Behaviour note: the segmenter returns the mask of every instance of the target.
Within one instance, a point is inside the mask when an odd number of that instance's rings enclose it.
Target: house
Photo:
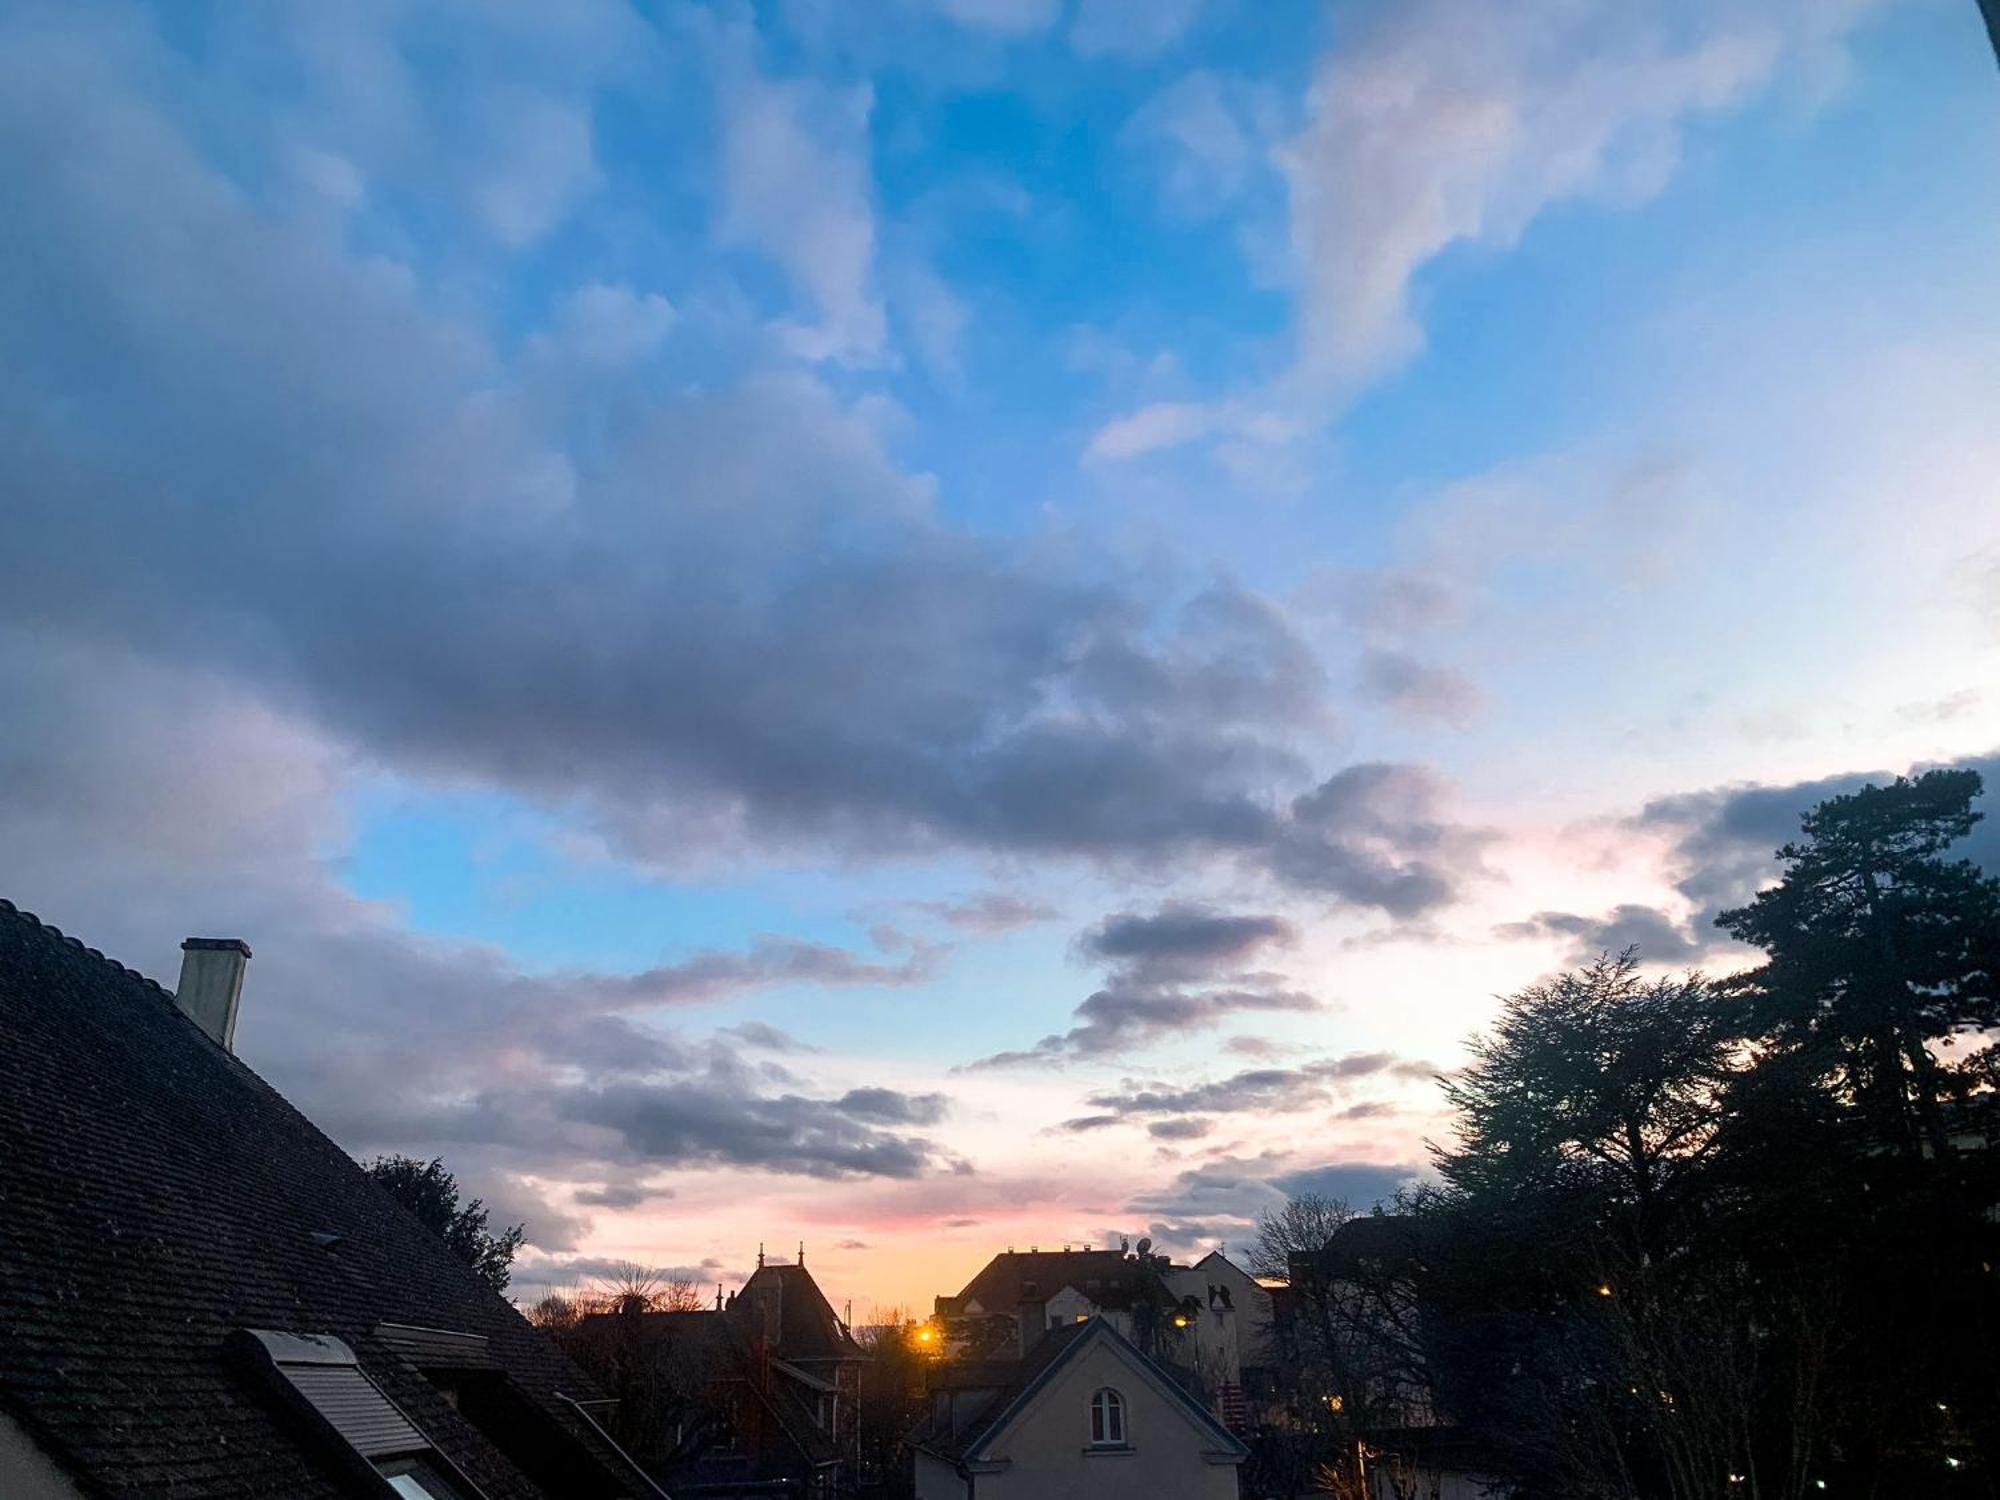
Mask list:
[[[1179,1303],[1191,1333],[1194,1370],[1201,1388],[1211,1394],[1217,1412],[1231,1429],[1240,1434],[1250,1429],[1253,1414],[1270,1400],[1276,1383],[1271,1369],[1275,1353],[1271,1292],[1217,1249],[1189,1266],[1169,1265],[1159,1272],[1163,1284]]]
[[[1101,1316],[1138,1347],[1158,1356],[1181,1341],[1187,1325],[1175,1326],[1175,1317],[1183,1315],[1179,1300],[1162,1281],[1154,1259],[1112,1249],[1064,1249],[1057,1251],[1006,1252],[994,1256],[956,1296],[938,1296],[934,1304],[934,1322],[942,1333],[945,1352],[954,1358],[1017,1359],[1039,1343],[1044,1331]]]
[[[240,940],[189,939],[178,991],[171,993],[0,900],[0,1494],[11,1500],[207,1500],[276,1496],[305,1500],[635,1500],[662,1495],[601,1431],[602,1396],[571,1362],[230,1050],[249,950]]]
[[[940,1371],[926,1422],[913,1437],[916,1500],[1158,1500],[1237,1500],[1239,1466],[1249,1451],[1159,1363],[1145,1355],[1104,1316],[1047,1329],[1021,1360],[967,1363]]]
[[[626,1404],[622,1415],[644,1435],[634,1453],[662,1482],[712,1495],[777,1493],[834,1496],[851,1493],[859,1477],[859,1373],[866,1357],[805,1267],[803,1246],[796,1264],[767,1259],[760,1249],[757,1268],[739,1291],[710,1311],[650,1311],[639,1305],[585,1317],[564,1337],[567,1348]]]
[[[1142,1239],[1136,1253],[1127,1248],[1008,1251],[993,1258],[958,1295],[937,1297],[933,1322],[941,1335],[940,1352],[952,1360],[1017,1360],[1037,1344],[1043,1331],[1102,1317],[1147,1354],[1180,1371],[1234,1432],[1249,1430],[1253,1408],[1268,1398],[1273,1350],[1271,1297],[1256,1279],[1215,1250],[1191,1266],[1174,1265]]]

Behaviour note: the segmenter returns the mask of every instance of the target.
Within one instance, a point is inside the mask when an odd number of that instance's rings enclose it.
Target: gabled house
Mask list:
[[[859,1476],[859,1372],[866,1357],[803,1264],[803,1247],[797,1264],[767,1260],[760,1251],[758,1267],[740,1290],[712,1311],[615,1311],[585,1316],[565,1338],[580,1360],[627,1404],[627,1416],[659,1439],[637,1453],[668,1486],[697,1488],[702,1493],[841,1495],[851,1493]],[[636,1406],[650,1401],[663,1408],[650,1424]],[[687,1425],[700,1423],[691,1441]]]
[[[1124,1337],[1150,1352],[1158,1353],[1182,1331],[1173,1328],[1179,1300],[1167,1289],[1152,1261],[1120,1250],[1066,1249],[1055,1251],[1006,1252],[994,1256],[958,1295],[936,1297],[933,1317],[943,1334],[946,1351],[958,1359],[1020,1358],[1039,1343],[1044,1331],[1100,1317],[1113,1324]]]
[[[1254,1413],[1273,1397],[1275,1385],[1272,1369],[1276,1354],[1271,1293],[1250,1274],[1217,1249],[1188,1266],[1169,1265],[1159,1273],[1164,1284],[1178,1300],[1192,1336],[1192,1361],[1201,1387],[1212,1395],[1216,1410],[1230,1428],[1240,1434],[1250,1429]]]
[[[249,948],[236,940],[190,940],[173,994],[0,900],[0,1494],[11,1500],[213,1500],[280,1496],[293,1500],[639,1500],[662,1495],[602,1431],[603,1396],[573,1364],[230,1050]]]
[[[1049,1328],[1022,1359],[996,1363],[966,1363],[939,1373],[926,1422],[912,1438],[916,1500],[1155,1500],[1235,1500],[1239,1493],[1237,1468],[1248,1455],[1246,1447],[1154,1360],[1146,1356],[1105,1317]]]

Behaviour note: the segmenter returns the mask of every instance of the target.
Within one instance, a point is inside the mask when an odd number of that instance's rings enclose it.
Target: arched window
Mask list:
[[[1092,1446],[1121,1446],[1126,1442],[1125,1419],[1125,1406],[1122,1396],[1114,1389],[1106,1387],[1095,1391],[1090,1403],[1090,1439]]]

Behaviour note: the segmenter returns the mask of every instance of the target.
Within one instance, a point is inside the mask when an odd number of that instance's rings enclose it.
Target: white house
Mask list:
[[[914,1439],[916,1500],[1238,1500],[1238,1469],[1248,1450],[1161,1368],[1102,1317],[1093,1317],[1052,1329],[1018,1362],[995,1367],[992,1388],[938,1390],[929,1422]]]
[[[1226,1421],[1241,1430],[1248,1413],[1245,1404],[1245,1370],[1270,1365],[1273,1358],[1273,1311],[1271,1295],[1254,1277],[1215,1250],[1190,1266],[1169,1266],[1160,1272],[1161,1280],[1175,1298],[1195,1309],[1188,1320],[1193,1338],[1193,1365],[1207,1388],[1212,1391]]]

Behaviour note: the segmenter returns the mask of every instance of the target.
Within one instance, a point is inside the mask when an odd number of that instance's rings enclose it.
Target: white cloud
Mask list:
[[[1071,31],[1071,42],[1079,54],[1088,57],[1105,56],[1133,62],[1154,58],[1182,39],[1198,19],[1206,0],[1081,0]]]
[[[725,243],[753,250],[775,263],[816,311],[817,324],[791,323],[783,328],[788,342],[802,357],[868,363],[883,355],[887,322],[872,281],[877,240],[867,150],[872,91],[866,84],[845,89],[765,76],[756,65],[748,37],[731,38],[734,51],[722,90],[724,208],[718,230]]]
[[[629,286],[594,283],[575,288],[559,302],[546,344],[584,364],[602,367],[622,366],[649,355],[663,341],[677,320],[677,311],[667,299],[655,293],[640,294]]]
[[[1291,367],[1263,390],[1198,414],[1194,407],[1146,411],[1111,422],[1090,444],[1091,457],[1130,457],[1236,430],[1232,404],[1286,412],[1302,432],[1301,413],[1323,414],[1420,353],[1426,339],[1411,287],[1424,268],[1454,245],[1508,248],[1551,206],[1576,199],[1628,207],[1655,197],[1675,175],[1688,126],[1738,107],[1792,76],[1821,89],[1838,71],[1841,40],[1872,0],[1643,0],[1611,8],[1586,0],[1555,0],[1530,8],[1491,5],[1483,0],[1382,0],[1342,33],[1319,61],[1306,102],[1307,123],[1274,153],[1289,193],[1289,261],[1298,307]],[[1219,95],[1187,80],[1157,102],[1145,128],[1179,142],[1183,153],[1169,180],[1170,202],[1196,202],[1230,183],[1244,154]]]
[[[939,10],[956,22],[969,28],[1007,36],[1024,36],[1044,31],[1057,19],[1062,7],[1062,0],[935,0]]]
[[[1158,155],[1167,207],[1192,219],[1217,214],[1229,207],[1256,173],[1268,166],[1268,137],[1275,125],[1275,106],[1265,93],[1237,79],[1199,69],[1183,76],[1156,94],[1132,116],[1121,136],[1127,148]]]
[[[1460,0],[1422,0],[1379,10],[1353,45],[1336,46],[1322,59],[1311,89],[1308,124],[1281,154],[1292,197],[1292,238],[1301,296],[1300,359],[1305,370],[1346,386],[1380,375],[1421,349],[1423,333],[1410,301],[1411,280],[1424,265],[1456,242],[1510,246],[1539,214],[1558,201],[1586,196],[1631,203],[1657,194],[1677,166],[1682,128],[1694,118],[1735,107],[1770,80],[1791,43],[1779,5],[1743,5],[1724,13],[1705,6],[1707,24],[1675,24],[1679,8],[1659,3],[1608,8],[1575,0],[1523,10]]]

